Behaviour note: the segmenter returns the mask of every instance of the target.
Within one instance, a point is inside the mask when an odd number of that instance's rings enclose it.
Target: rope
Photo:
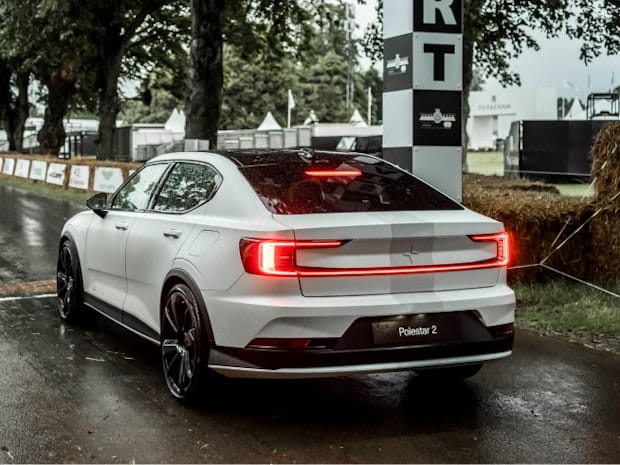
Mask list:
[[[615,293],[609,290],[603,288],[596,285],[580,279],[556,269],[543,264],[539,265],[548,270],[552,271],[565,277],[590,287],[614,297],[620,299],[620,294]]]

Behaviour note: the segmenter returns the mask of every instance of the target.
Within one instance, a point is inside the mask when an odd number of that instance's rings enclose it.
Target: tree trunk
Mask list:
[[[0,60],[0,129],[4,129],[8,132],[10,109],[12,97],[11,86],[12,71],[6,62]]]
[[[223,34],[224,0],[192,0],[192,32],[191,55],[188,89],[186,100],[186,139],[195,139],[208,140],[211,148],[217,148],[217,134],[221,111],[223,90]]]
[[[97,146],[97,160],[119,159],[119,154],[115,153],[114,146],[114,138],[116,127],[117,116],[121,109],[120,99],[118,93],[118,82],[121,70],[122,53],[119,52],[113,56],[108,57],[105,65],[102,86],[99,97],[99,106],[98,110],[99,122]]]
[[[28,90],[30,82],[30,74],[27,72],[19,72],[16,77],[16,83],[18,94],[16,98],[10,115],[8,137],[11,151],[23,152],[23,136],[27,119],[29,115],[29,109]]]
[[[41,153],[48,153],[54,155],[58,155],[62,146],[64,145],[66,134],[63,123],[63,120],[67,112],[69,103],[75,90],[75,80],[70,63],[65,62],[60,69],[52,74],[45,84],[48,90],[47,101],[47,105],[44,116],[44,121],[43,126],[38,135],[38,139]]]

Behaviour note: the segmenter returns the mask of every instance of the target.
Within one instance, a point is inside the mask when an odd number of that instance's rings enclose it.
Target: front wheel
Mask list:
[[[477,364],[452,367],[430,369],[417,371],[416,374],[421,377],[429,379],[446,380],[446,381],[463,380],[471,377],[478,373],[482,367],[482,363]]]
[[[207,359],[209,345],[198,302],[195,296],[189,287],[183,284],[177,284],[168,292],[162,313],[161,332],[161,352],[163,373],[170,393],[179,401],[186,404],[195,404],[199,399],[204,382],[208,374]]]
[[[70,240],[66,240],[61,244],[57,266],[57,285],[58,305],[59,313],[62,319],[69,322],[74,322],[80,318],[82,313],[83,299],[83,289],[80,264],[75,246]]]

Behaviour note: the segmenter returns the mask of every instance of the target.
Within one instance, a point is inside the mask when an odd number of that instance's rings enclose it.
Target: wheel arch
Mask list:
[[[161,319],[165,303],[166,296],[172,287],[177,284],[184,284],[189,287],[194,295],[199,306],[200,311],[204,321],[204,325],[206,330],[209,343],[213,346],[215,342],[214,336],[210,320],[205,302],[198,286],[191,276],[186,272],[180,269],[173,269],[165,277],[160,295],[159,308],[159,314]]]

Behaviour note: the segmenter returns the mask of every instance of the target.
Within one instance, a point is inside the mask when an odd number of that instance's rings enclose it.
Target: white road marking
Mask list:
[[[7,302],[11,302],[27,300],[37,300],[46,299],[54,297],[57,297],[57,294],[53,293],[55,294],[45,294],[29,296],[22,296],[4,297],[0,297],[0,303]]]

